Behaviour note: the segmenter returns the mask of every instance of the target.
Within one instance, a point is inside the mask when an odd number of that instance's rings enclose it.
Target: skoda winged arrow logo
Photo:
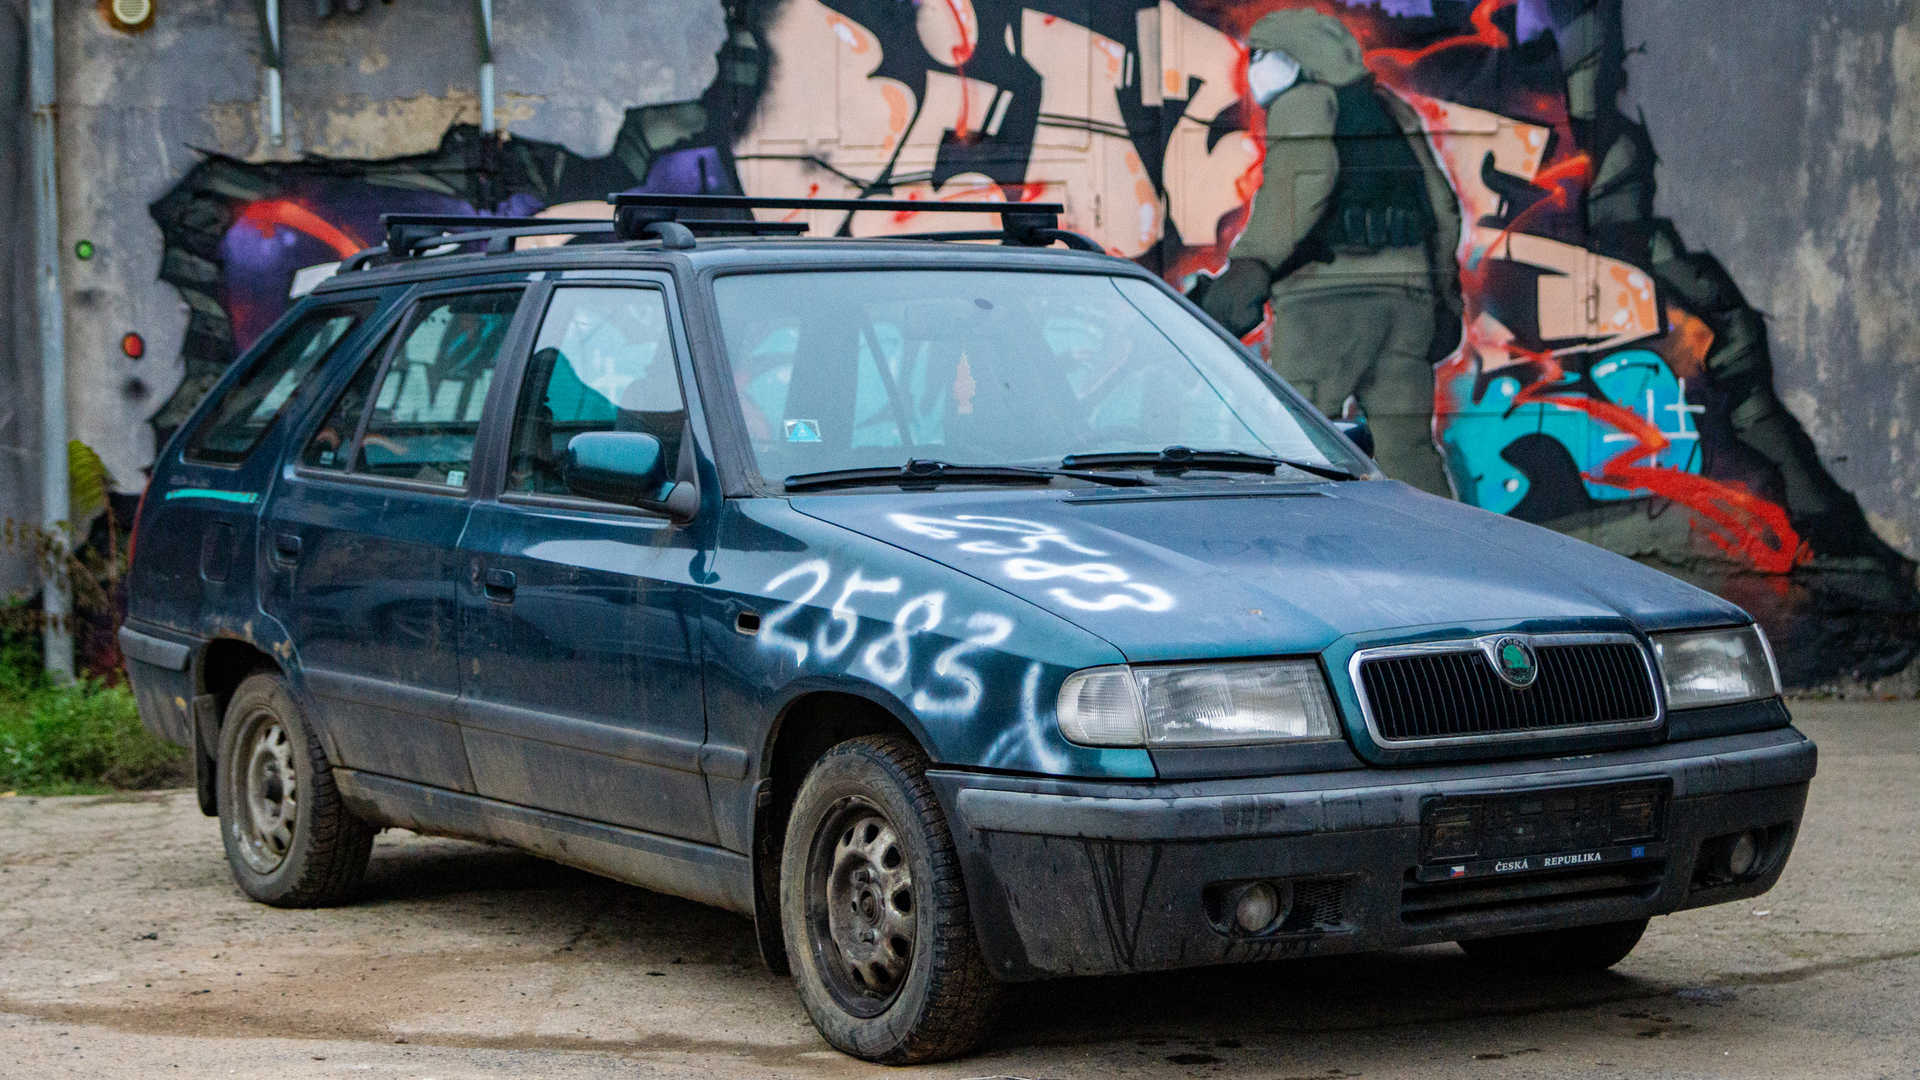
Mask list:
[[[1532,648],[1521,638],[1508,636],[1493,641],[1490,652],[1496,671],[1505,682],[1516,689],[1523,689],[1532,685],[1538,677],[1537,658]]]

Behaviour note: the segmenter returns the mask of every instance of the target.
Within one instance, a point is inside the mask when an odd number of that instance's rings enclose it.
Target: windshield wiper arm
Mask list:
[[[1158,451],[1132,451],[1072,454],[1062,459],[1062,467],[1068,469],[1093,469],[1151,467],[1161,471],[1182,471],[1194,468],[1272,473],[1277,467],[1284,466],[1329,479],[1346,481],[1363,479],[1362,475],[1330,465],[1234,450],[1198,450],[1175,444]]]
[[[784,482],[785,489],[792,491],[844,486],[929,485],[948,482],[961,483],[1035,483],[1063,477],[1112,486],[1146,486],[1149,482],[1139,477],[1080,471],[1067,468],[991,465],[970,465],[915,458],[897,467],[867,467],[830,470],[789,475]]]

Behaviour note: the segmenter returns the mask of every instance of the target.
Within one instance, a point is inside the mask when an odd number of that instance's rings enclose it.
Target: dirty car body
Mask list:
[[[161,456],[138,520],[125,653],[147,726],[194,751],[206,810],[219,810],[221,738],[243,678],[269,672],[308,719],[344,805],[360,822],[491,840],[754,917],[770,964],[803,966],[779,913],[790,816],[815,766],[847,739],[886,738],[914,753],[952,847],[980,960],[997,981],[1148,970],[1608,926],[1765,892],[1786,864],[1815,765],[1814,747],[1790,725],[1763,637],[1739,608],[1600,548],[1395,483],[1228,336],[1146,271],[1094,253],[933,243],[758,237],[431,256],[338,274],[298,304],[234,369]],[[848,1015],[891,1009],[887,972],[854,972]],[[829,1033],[839,1046],[886,1061],[915,1059]]]

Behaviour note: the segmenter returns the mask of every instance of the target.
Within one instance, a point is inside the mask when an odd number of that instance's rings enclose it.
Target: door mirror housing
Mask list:
[[[636,432],[588,432],[574,436],[567,444],[562,474],[571,493],[588,498],[627,505],[661,513],[681,522],[692,518],[697,507],[697,490],[692,482],[672,479],[662,444],[654,435]]]
[[[1370,459],[1375,456],[1375,441],[1369,425],[1365,420],[1334,419],[1332,424]]]

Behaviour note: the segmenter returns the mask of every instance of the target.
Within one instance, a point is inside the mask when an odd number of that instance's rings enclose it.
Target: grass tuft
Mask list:
[[[87,679],[67,687],[52,686],[35,674],[0,664],[0,792],[14,791],[22,795],[72,794],[172,786],[185,783],[187,766],[184,751],[158,740],[141,726],[134,698],[127,689]]]

